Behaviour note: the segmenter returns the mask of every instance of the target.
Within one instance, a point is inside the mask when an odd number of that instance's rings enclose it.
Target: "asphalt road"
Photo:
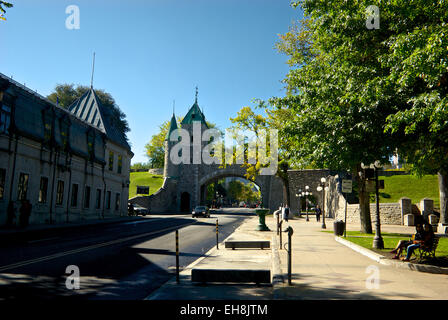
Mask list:
[[[0,249],[0,300],[39,298],[44,299],[64,298],[79,299],[103,299],[138,300],[144,298],[175,275],[175,229],[179,230],[180,264],[181,269],[199,258],[216,244],[216,219],[219,221],[219,241],[229,236],[253,211],[245,209],[228,209],[221,213],[212,214],[210,218],[193,218],[189,215],[152,215],[135,222],[122,222],[86,228],[73,228],[69,230],[52,231],[47,237],[31,238],[24,242],[7,245],[3,243]],[[73,280],[77,273],[72,270],[79,270],[79,289],[72,289],[77,282]],[[67,270],[68,265],[75,268]]]

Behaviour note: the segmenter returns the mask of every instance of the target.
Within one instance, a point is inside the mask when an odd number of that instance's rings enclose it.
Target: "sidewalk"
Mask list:
[[[290,220],[290,225],[294,229],[292,253],[292,286],[288,286],[286,281],[274,288],[274,299],[281,299],[435,299],[448,299],[448,276],[440,274],[433,274],[414,271],[381,264],[370,258],[336,241],[332,233],[322,232],[321,223],[312,219],[308,222],[303,219]],[[383,225],[382,232],[414,232],[414,227],[391,226]],[[285,250],[279,250],[283,273],[286,272],[287,255]],[[333,220],[326,218],[326,225],[328,232],[333,230]],[[359,230],[359,226],[349,224],[347,230]]]
[[[287,252],[283,249],[279,249],[279,240],[276,234],[276,222],[272,216],[267,216],[266,223],[271,231],[262,232],[254,230],[258,224],[258,217],[249,218],[229,238],[271,240],[271,250],[249,249],[225,250],[223,242],[219,244],[219,249],[213,248],[201,258],[185,268],[180,274],[180,281],[178,285],[174,277],[160,288],[147,297],[148,300],[219,300],[223,299],[236,300],[244,299],[257,300],[280,299],[284,300],[337,299],[448,299],[448,277],[444,275],[419,272],[383,265],[336,241],[333,233],[322,232],[321,223],[311,218],[307,223],[303,217],[290,220],[289,225],[295,230],[292,239],[292,286],[287,284]],[[247,284],[219,284],[215,283],[199,284],[191,282],[191,269],[204,264],[219,266],[225,265],[235,269],[244,269],[249,263],[258,262],[262,268],[271,265],[272,284],[263,285]],[[414,228],[395,226],[383,226],[383,232],[413,232]],[[326,219],[327,231],[333,231],[333,220]],[[288,235],[283,233],[282,238],[283,246],[287,241]],[[348,225],[348,229],[358,230],[359,226]],[[288,225],[283,225],[283,231]]]

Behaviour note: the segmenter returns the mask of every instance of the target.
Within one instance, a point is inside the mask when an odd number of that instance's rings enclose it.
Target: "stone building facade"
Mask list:
[[[109,112],[101,104],[92,87],[66,110],[6,76],[0,73],[0,225],[6,225],[8,218],[8,204],[12,203],[15,208],[15,225],[18,221],[19,211],[23,200],[29,200],[32,206],[29,224],[63,223],[89,219],[105,218],[126,215],[129,183],[130,161],[133,155],[124,135],[120,135],[110,122]]]

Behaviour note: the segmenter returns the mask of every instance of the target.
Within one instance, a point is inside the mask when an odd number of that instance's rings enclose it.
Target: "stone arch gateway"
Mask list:
[[[246,168],[240,164],[234,164],[223,166],[216,164],[202,164],[187,163],[174,164],[171,160],[171,151],[177,142],[170,141],[170,135],[179,128],[175,115],[173,114],[165,141],[165,149],[164,182],[161,188],[157,192],[150,196],[144,197],[136,197],[130,200],[130,202],[139,204],[150,209],[152,213],[160,213],[185,212],[186,206],[185,194],[189,193],[189,204],[191,208],[200,204],[201,200],[201,186],[210,181],[222,177],[233,176],[246,178]],[[279,177],[272,175],[261,175],[256,177],[254,181],[260,188],[263,206],[272,210],[278,208],[283,201],[283,182]],[[202,132],[209,128],[204,115],[198,105],[196,96],[195,102],[186,115],[180,124],[181,128],[189,132],[191,137],[193,137],[193,123],[195,126],[200,125]],[[193,146],[190,150],[190,155],[194,153]],[[207,144],[202,142],[203,147]],[[177,152],[174,148],[173,153]]]

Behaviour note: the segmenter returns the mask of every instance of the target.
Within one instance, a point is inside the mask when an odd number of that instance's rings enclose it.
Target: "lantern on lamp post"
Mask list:
[[[380,213],[379,208],[379,191],[378,174],[378,170],[382,167],[380,162],[381,161],[377,160],[372,164],[368,165],[363,165],[365,164],[361,163],[361,167],[365,170],[366,169],[374,169],[375,188],[376,210],[375,236],[374,237],[372,247],[378,249],[384,249],[384,242],[381,233]]]

